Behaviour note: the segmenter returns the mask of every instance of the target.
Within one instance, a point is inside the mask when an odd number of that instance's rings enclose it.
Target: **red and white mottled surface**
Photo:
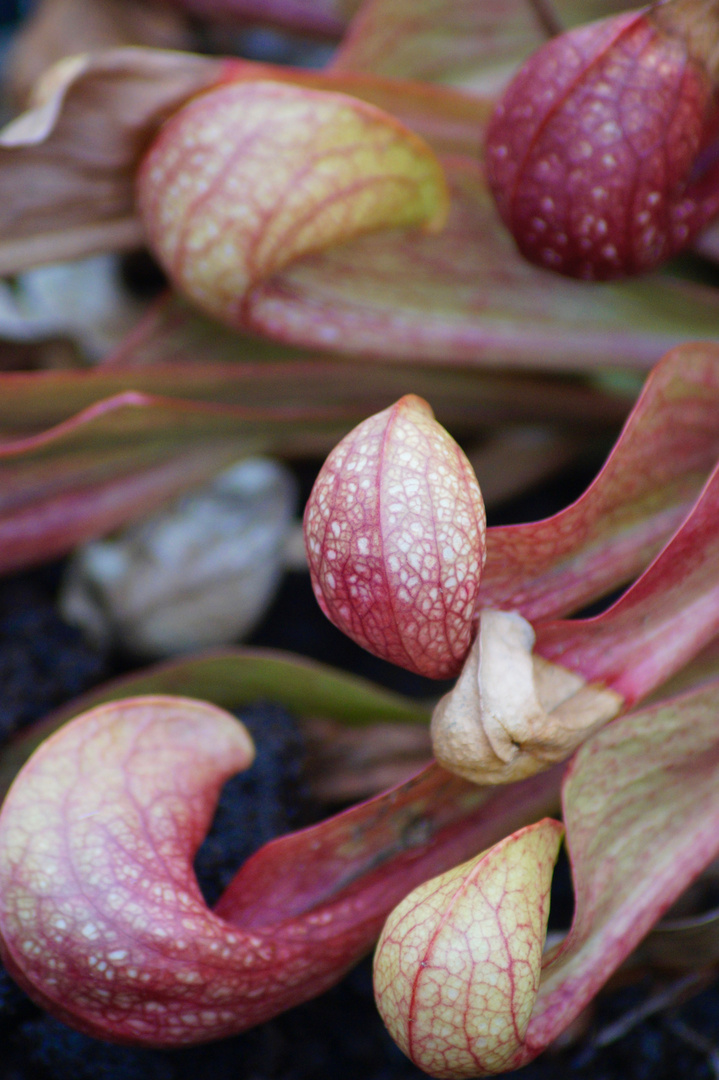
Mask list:
[[[525,64],[497,108],[487,134],[488,177],[501,214],[523,254],[534,263],[573,277],[602,280],[648,271],[688,245],[719,208],[719,188],[693,178],[693,169],[716,119],[709,73],[690,54],[682,39],[658,29],[646,11],[621,15],[570,31],[550,41]]]
[[[391,407],[359,425],[331,452],[316,482],[305,513],[305,537],[315,596],[327,617],[357,643],[397,665],[430,677],[447,678],[457,674],[469,649],[473,633],[472,618],[484,559],[485,513],[477,480],[462,450],[434,419],[431,409],[422,399],[410,394]]]

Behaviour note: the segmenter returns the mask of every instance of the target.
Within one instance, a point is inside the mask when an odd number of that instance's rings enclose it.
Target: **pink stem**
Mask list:
[[[537,648],[542,655],[581,673],[588,679],[606,684],[622,695],[629,706],[649,694],[679,670],[719,633],[719,469],[717,465],[692,511],[667,545],[636,583],[606,612],[592,619],[551,622],[537,628]]]

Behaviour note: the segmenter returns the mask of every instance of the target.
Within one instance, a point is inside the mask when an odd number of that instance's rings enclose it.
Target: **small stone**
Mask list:
[[[261,618],[274,595],[284,564],[284,546],[292,525],[296,494],[294,479],[285,467],[269,459],[248,459],[222,472],[211,484],[176,501],[172,506],[125,530],[114,539],[92,541],[80,549],[71,562],[61,595],[61,610],[68,621],[80,626],[91,640],[116,644],[135,654],[158,657],[224,644],[246,637]]]

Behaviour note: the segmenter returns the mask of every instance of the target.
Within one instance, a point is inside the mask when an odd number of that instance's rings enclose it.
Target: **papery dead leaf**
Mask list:
[[[70,58],[50,69],[37,90],[38,103],[32,111],[21,115],[0,133],[0,274],[14,273],[42,262],[57,262],[88,254],[139,246],[144,236],[136,214],[132,186],[135,166],[149,138],[163,120],[189,97],[219,78],[223,66],[220,60],[188,54],[129,48]]]
[[[166,49],[189,49],[193,41],[188,22],[179,11],[174,11],[168,6],[134,0],[41,0],[34,7],[30,17],[21,23],[11,40],[6,62],[5,85],[20,108],[28,104],[34,85],[46,69],[62,58],[104,48],[138,45]]]
[[[536,636],[530,624],[517,613],[482,609],[479,630],[456,685],[437,703],[430,726],[435,759],[445,768],[478,784],[509,783],[533,774],[565,759],[595,731],[626,709],[621,694],[598,683],[590,684],[572,668],[550,663],[532,654]]]
[[[359,75],[334,75],[263,64],[146,49],[118,48],[71,58],[50,69],[35,92],[39,102],[0,133],[0,274],[16,273],[38,263],[58,261],[106,250],[121,250],[141,244],[144,236],[135,207],[134,178],[143,153],[164,120],[194,95],[219,83],[270,79],[308,88],[349,94],[388,111],[440,149],[478,154],[490,104],[459,93]]]
[[[699,345],[680,348],[655,369],[608,463],[588,492],[573,506],[543,523],[488,531],[490,553],[480,591],[480,630],[457,686],[438,704],[432,724],[434,750],[442,765],[478,782],[507,782],[565,758],[598,727],[663,685],[719,634],[719,466],[715,467],[701,492],[696,487],[717,457],[719,367],[714,349]],[[617,574],[613,584],[620,584],[624,558],[638,559],[652,522],[663,532],[664,546],[630,589],[607,611],[593,619],[546,622],[547,606],[589,599],[593,552],[608,560],[599,571]],[[536,658],[530,659],[535,634],[516,609],[532,612],[536,634]],[[487,598],[503,601],[515,612],[492,612]],[[586,540],[600,520],[603,526],[596,548]],[[504,583],[513,590],[515,602],[500,593]],[[690,674],[691,686],[708,673],[699,670]],[[533,591],[533,571],[539,575],[539,589]],[[634,517],[643,501],[647,512]],[[642,522],[634,538],[628,530]],[[552,662],[545,671],[541,659]]]
[[[719,635],[719,468],[718,464],[682,524],[638,580],[609,609],[595,618],[536,623],[536,651],[540,660],[530,664],[535,632],[516,612],[481,611],[479,634],[456,687],[441,701],[433,716],[432,733],[436,756],[444,766],[480,783],[503,782],[524,776],[566,757],[599,727],[657,689]],[[541,668],[541,658],[550,662],[552,676],[546,689],[559,696],[555,704],[542,700],[543,682],[550,673]],[[572,677],[581,676],[580,685],[572,685]],[[691,673],[695,683],[702,673]]]

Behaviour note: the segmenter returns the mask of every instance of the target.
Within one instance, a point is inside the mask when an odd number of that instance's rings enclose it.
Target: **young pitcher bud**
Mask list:
[[[137,177],[137,200],[150,246],[175,286],[207,313],[234,327],[245,326],[247,294],[295,260],[382,228],[419,226],[431,231],[443,227],[450,200],[441,164],[427,143],[382,109],[345,94],[263,79],[220,84],[191,99],[165,123],[143,159]]]
[[[441,1080],[461,1080],[503,1072],[524,1064],[533,1054],[526,1052],[525,1037],[539,988],[553,871],[563,833],[561,823],[548,818],[513,833],[481,855],[417,887],[390,913],[378,943],[374,960],[374,984],[377,1007],[388,1030],[403,1052],[421,1069]]]
[[[487,176],[502,217],[523,255],[531,262],[569,276],[591,280],[606,280],[650,270],[689,245],[719,209],[719,169],[710,148],[719,122],[713,69],[719,34],[717,11],[704,0],[671,0],[666,4],[620,15],[574,29],[551,40],[525,63],[498,105],[487,132]]]
[[[485,555],[485,512],[475,473],[461,449],[435,419],[429,405],[419,397],[407,394],[394,405],[361,423],[340,442],[325,462],[308,501],[304,519],[305,539],[314,591],[322,610],[337,627],[370,652],[419,674],[438,679],[456,676],[471,645],[473,612]]]

